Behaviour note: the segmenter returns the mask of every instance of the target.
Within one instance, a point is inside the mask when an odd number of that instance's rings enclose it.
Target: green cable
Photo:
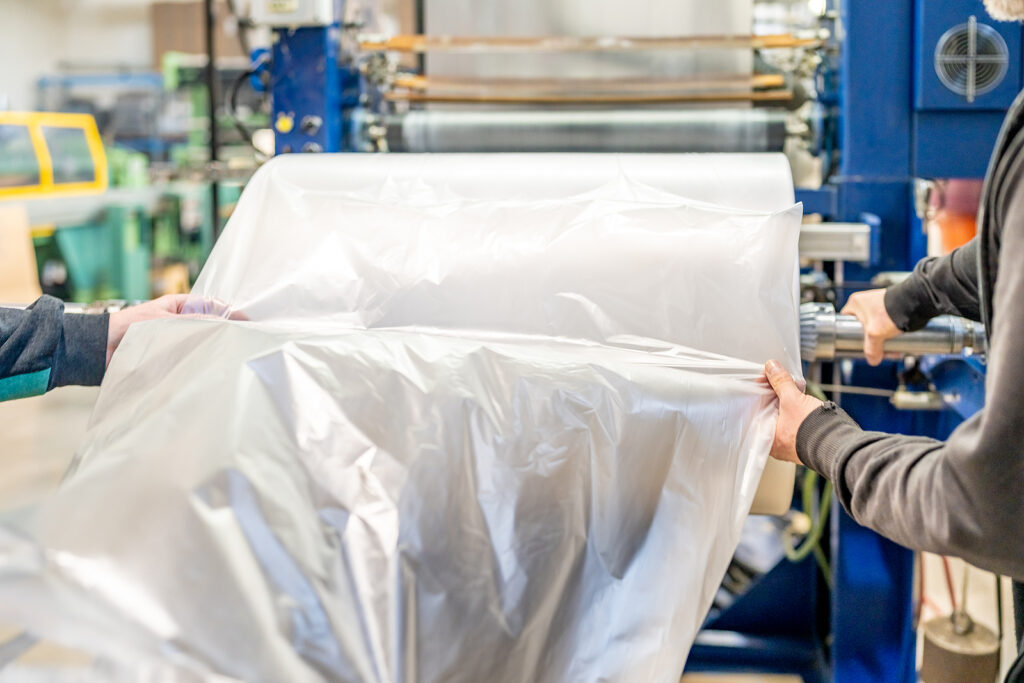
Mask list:
[[[793,562],[800,562],[813,552],[816,561],[822,571],[826,581],[831,588],[832,582],[831,570],[820,546],[820,542],[823,534],[830,509],[833,490],[831,483],[826,482],[822,492],[816,515],[812,522],[811,528],[798,548],[793,546],[791,533],[787,531],[782,535],[783,547],[787,559]],[[802,500],[805,514],[814,510],[814,501],[818,474],[808,469],[804,474],[802,490]]]
[[[787,559],[797,563],[806,558],[820,541],[828,515],[832,494],[831,486],[827,485],[823,491],[817,514],[813,521],[810,529],[799,548],[793,548],[791,534],[783,534],[783,544]],[[810,470],[804,473],[802,498],[805,514],[810,514],[813,509],[813,503],[817,474]]]
[[[833,587],[833,582],[831,568],[825,556],[820,544],[815,546],[813,551],[816,562],[821,570],[826,583],[831,590]]]

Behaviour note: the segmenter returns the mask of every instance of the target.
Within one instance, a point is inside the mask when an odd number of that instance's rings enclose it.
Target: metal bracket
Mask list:
[[[866,223],[856,223],[824,222],[805,224],[801,226],[799,241],[799,256],[804,259],[828,261],[848,261],[870,263],[872,256],[872,227]]]

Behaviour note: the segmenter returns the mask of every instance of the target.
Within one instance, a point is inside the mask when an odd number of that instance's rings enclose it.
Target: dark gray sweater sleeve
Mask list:
[[[985,409],[959,426],[946,442],[863,431],[841,410],[829,403],[808,416],[797,433],[797,452],[801,461],[833,482],[839,499],[855,520],[904,545],[921,550],[960,556],[977,566],[1024,580],[1024,443],[1024,403],[1018,393],[1024,384],[1024,267],[1024,192],[1018,192],[1005,214],[993,306],[996,324],[988,357]],[[956,268],[951,258],[944,266]]]
[[[99,385],[105,371],[108,316],[65,314],[62,301],[45,295],[24,310],[0,308],[0,400],[35,394],[57,387],[76,384],[83,385]]]
[[[918,263],[913,272],[906,280],[887,289],[885,295],[885,307],[896,326],[903,331],[910,331],[919,329],[936,316],[945,314],[956,315],[979,321],[981,317],[978,286],[978,257],[979,241],[976,237],[968,243],[945,256],[925,259]]]

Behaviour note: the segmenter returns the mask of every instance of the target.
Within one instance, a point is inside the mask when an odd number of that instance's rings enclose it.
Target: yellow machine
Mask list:
[[[0,112],[0,201],[4,200],[100,193],[108,188],[108,176],[106,155],[95,120],[86,114],[14,112]]]

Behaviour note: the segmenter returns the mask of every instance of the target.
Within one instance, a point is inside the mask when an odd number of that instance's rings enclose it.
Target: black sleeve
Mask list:
[[[76,384],[83,385],[99,385],[105,370],[108,315],[85,315],[65,314],[63,303],[54,297],[43,296],[25,310],[0,308],[0,400],[39,393],[56,387]]]
[[[890,317],[901,331],[910,331],[920,329],[933,317],[945,314],[956,315],[979,321],[981,316],[978,282],[979,244],[977,236],[968,243],[945,256],[923,259],[915,268],[911,276],[904,281],[887,289],[885,295],[885,307]]]
[[[977,566],[1024,580],[1024,403],[1018,395],[1024,383],[1024,272],[1024,193],[1019,185],[1003,216],[997,279],[994,290],[994,325],[987,358],[984,409],[960,425],[946,441],[863,431],[833,403],[814,411],[798,428],[796,448],[801,462],[833,481],[838,498],[855,520],[904,545],[922,550],[959,556]],[[940,266],[955,272],[956,263],[948,261]],[[967,287],[957,290],[967,298]]]

